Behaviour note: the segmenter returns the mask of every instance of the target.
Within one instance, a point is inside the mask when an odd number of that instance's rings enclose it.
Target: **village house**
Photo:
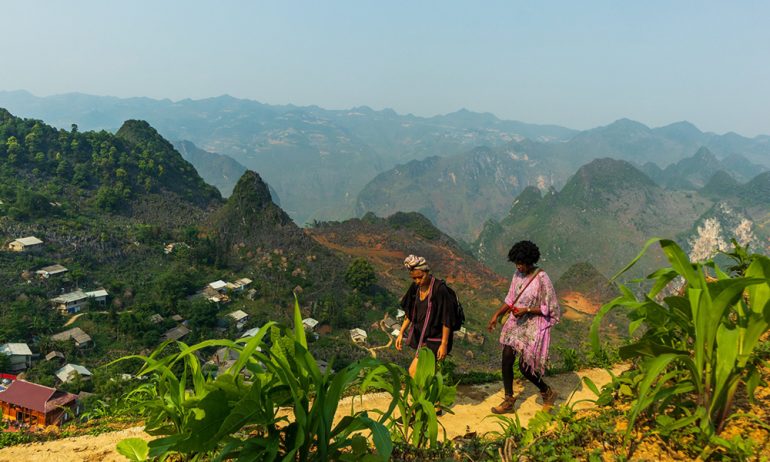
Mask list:
[[[59,264],[55,264],[50,266],[44,267],[36,271],[36,274],[41,278],[47,278],[67,272],[68,270],[67,268]]]
[[[43,241],[33,236],[16,239],[8,244],[8,249],[15,252],[20,252],[33,251],[42,248]]]
[[[76,327],[51,336],[51,340],[56,341],[68,341],[71,339],[75,341],[76,347],[81,348],[88,346],[92,343],[92,338],[79,327]]]
[[[208,284],[208,287],[217,291],[221,293],[222,292],[227,288],[227,284],[225,281],[221,280],[217,280]]]
[[[10,361],[9,360],[8,372],[15,373],[27,369],[31,367],[33,355],[29,347],[26,343],[7,343],[0,346],[0,354],[3,354],[9,357]]]
[[[76,395],[22,380],[14,380],[5,390],[0,392],[0,407],[2,418],[16,423],[36,427],[45,427],[51,425],[60,425],[78,415],[80,411]]]
[[[16,380],[17,376],[12,374],[0,373],[0,392],[5,391],[10,384],[15,380]],[[0,412],[0,421],[2,417],[1,413]]]
[[[322,359],[318,359],[316,362],[317,365],[321,374],[325,374],[327,370],[328,368],[329,370],[329,365],[327,361]],[[332,367],[329,372],[333,374],[335,371]]]
[[[403,320],[403,319],[405,316],[405,311],[401,309],[399,309],[397,310],[396,319],[399,320]]]
[[[244,290],[249,284],[251,284],[252,280],[247,278],[242,278],[232,282],[226,282],[226,288],[233,291],[240,292]]]
[[[161,337],[161,341],[172,340],[179,340],[190,333],[192,331],[183,325],[180,326],[170,329],[164,333]]]
[[[161,323],[164,319],[162,315],[156,313],[151,316],[150,316],[149,320],[152,324],[156,324]]]
[[[189,249],[190,247],[189,245],[183,242],[175,242],[164,245],[164,254],[168,255],[169,254],[173,253],[177,248],[184,248]]]
[[[57,370],[54,374],[61,383],[68,383],[74,380],[79,375],[82,380],[91,380],[92,374],[88,369],[83,366],[75,364],[70,363]]]
[[[240,330],[244,327],[247,322],[249,318],[248,314],[241,310],[237,310],[226,315],[230,318],[234,320],[237,329]]]
[[[108,293],[105,289],[98,289],[93,291],[85,292],[78,290],[69,293],[63,294],[50,300],[51,303],[64,314],[71,314],[79,312],[88,302],[93,301],[105,306]]]
[[[60,364],[64,363],[65,359],[65,357],[63,353],[58,351],[51,351],[45,356],[45,360],[51,362],[55,361],[59,363]]]
[[[359,328],[355,328],[348,331],[350,332],[351,340],[355,343],[365,343],[367,339],[368,336],[365,330]]]
[[[227,283],[221,280],[220,280],[209,283],[203,290],[202,293],[205,298],[210,301],[216,303],[226,303],[230,301],[229,297],[226,293]]]
[[[303,319],[302,322],[304,329],[309,332],[313,332],[318,324],[319,322],[313,318],[308,317],[308,318]]]
[[[246,331],[242,334],[240,338],[250,338],[255,336],[259,333],[260,329],[259,327],[255,327]]]

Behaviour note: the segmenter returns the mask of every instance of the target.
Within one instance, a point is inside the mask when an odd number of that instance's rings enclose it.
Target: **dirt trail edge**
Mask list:
[[[126,461],[124,457],[116,452],[115,447],[118,442],[126,438],[135,437],[151,439],[139,426],[124,430],[93,436],[74,437],[43,443],[26,444],[0,449],[0,462],[15,462],[20,460],[69,462],[84,461],[93,462],[102,461],[109,462]],[[439,419],[444,426],[449,439],[474,431],[480,436],[499,429],[495,419],[486,417],[491,414],[490,408],[499,404],[503,397],[503,393],[500,382],[486,385],[462,386],[458,389],[456,404],[452,407],[453,414],[446,414]],[[600,388],[612,379],[604,369],[590,369],[582,371],[547,377],[545,381],[559,393],[558,405],[568,402],[572,403],[596,397],[582,382],[582,377],[588,377]],[[515,407],[522,424],[526,426],[532,416],[542,408],[542,400],[536,388],[528,382],[517,381],[515,392],[520,394]],[[336,419],[348,414],[351,409],[358,410],[386,409],[389,400],[386,394],[371,394],[344,399],[340,403]],[[612,369],[615,376],[627,368],[621,365]],[[591,407],[589,401],[576,404],[576,409]]]

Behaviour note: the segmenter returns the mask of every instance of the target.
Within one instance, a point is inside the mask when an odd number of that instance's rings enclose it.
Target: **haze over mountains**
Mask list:
[[[585,131],[507,121],[464,110],[443,116],[424,118],[361,107],[348,110],[327,110],[317,107],[273,106],[226,96],[201,100],[172,101],[143,98],[125,99],[72,94],[40,98],[21,92],[0,92],[0,104],[24,116],[42,117],[66,128],[76,122],[81,128],[114,129],[124,118],[141,117],[148,120],[164,137],[179,140],[175,145],[206,179],[227,196],[246,168],[257,171],[271,187],[271,195],[297,224],[349,218],[372,212],[379,216],[412,211],[421,213],[449,235],[465,241],[498,272],[504,268],[500,251],[511,239],[540,236],[553,249],[547,254],[562,271],[582,255],[613,255],[588,261],[608,273],[652,235],[673,234],[686,239],[718,204],[726,203],[738,214],[755,223],[758,243],[767,235],[765,201],[742,186],[770,167],[770,136],[746,138],[731,132],[724,135],[702,132],[686,121],[654,129],[627,119]],[[627,250],[584,248],[592,242],[588,237],[620,223],[604,235],[617,235],[616,245]],[[513,222],[524,206],[537,216]],[[598,158],[615,159],[624,163],[594,162]],[[758,176],[753,190],[762,191],[762,178]],[[614,181],[614,175],[629,181]]]
[[[562,127],[534,125],[500,120],[493,116],[462,111],[444,116],[422,118],[409,115],[401,116],[390,110],[374,111],[365,107],[336,111],[325,110],[317,107],[273,106],[226,96],[201,100],[184,100],[176,102],[143,98],[124,99],[75,94],[38,98],[26,92],[0,92],[0,105],[21,116],[40,118],[56,126],[67,128],[74,122],[83,129],[114,130],[126,119],[141,118],[148,121],[168,139],[191,141],[202,149],[230,156],[248,168],[258,171],[277,192],[285,209],[299,225],[314,219],[337,219],[352,216],[352,206],[359,191],[375,175],[402,162],[437,154],[450,155],[481,145],[496,146],[521,138],[564,140],[575,132]]]
[[[363,107],[346,110],[327,110],[317,107],[275,106],[225,96],[200,100],[155,100],[147,98],[120,98],[70,94],[40,98],[23,91],[0,92],[0,105],[19,115],[40,118],[65,129],[75,122],[83,129],[116,129],[126,119],[139,118],[146,120],[168,139],[190,141],[202,150],[228,156],[245,167],[259,172],[271,186],[289,215],[300,225],[313,220],[341,219],[371,211],[384,215],[394,210],[423,211],[452,235],[473,240],[480,229],[477,216],[462,219],[465,223],[448,227],[436,213],[465,216],[470,214],[438,208],[433,217],[425,207],[388,201],[387,206],[371,200],[373,195],[405,196],[402,191],[411,186],[398,186],[392,191],[383,191],[379,184],[368,185],[378,174],[387,172],[401,164],[430,157],[477,156],[476,147],[488,147],[499,157],[512,156],[529,161],[530,169],[515,173],[516,185],[505,185],[503,178],[511,176],[501,158],[490,179],[478,172],[469,175],[453,166],[426,171],[417,181],[427,184],[440,181],[443,175],[453,176],[456,184],[469,183],[464,188],[473,191],[475,182],[493,183],[499,192],[482,199],[493,204],[509,204],[523,188],[530,184],[560,188],[579,167],[595,158],[609,157],[627,160],[640,166],[652,161],[662,169],[707,147],[718,160],[741,155],[752,164],[770,165],[770,138],[762,136],[751,139],[731,133],[720,135],[702,132],[686,121],[658,128],[649,128],[640,123],[622,119],[609,125],[582,132],[556,126],[544,126],[501,120],[490,114],[481,114],[463,110],[448,115],[425,118],[397,114],[391,110],[376,111]],[[222,165],[223,173],[215,175],[230,178],[220,188],[226,195],[235,181],[229,166]],[[491,205],[481,220],[500,217],[501,205]],[[456,160],[448,162],[460,165],[473,161]]]

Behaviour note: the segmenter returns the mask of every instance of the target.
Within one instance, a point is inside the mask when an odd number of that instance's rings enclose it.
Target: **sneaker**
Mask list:
[[[545,392],[540,392],[543,400],[543,410],[550,410],[553,406],[555,402],[558,397],[558,395],[553,389],[549,387]]]
[[[514,410],[514,406],[516,401],[516,397],[506,395],[504,399],[500,405],[495,407],[491,407],[491,412],[495,414],[503,414],[512,412]]]

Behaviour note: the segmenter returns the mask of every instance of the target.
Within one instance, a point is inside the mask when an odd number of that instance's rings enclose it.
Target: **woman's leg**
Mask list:
[[[521,360],[519,363],[519,369],[523,376],[531,382],[538,388],[541,393],[548,391],[549,387],[543,380],[541,375],[536,373],[530,369],[526,367],[524,363]]]
[[[516,359],[516,355],[512,347],[508,345],[504,345],[502,352],[502,373],[504,390],[506,396],[513,396],[513,386],[514,374],[513,367]]]
[[[500,405],[492,408],[491,411],[495,414],[502,414],[512,412],[514,409],[516,400],[513,396],[513,368],[516,357],[514,350],[511,346],[505,345],[502,352],[502,369],[503,383],[505,395],[504,399]]]
[[[546,410],[550,409],[554,404],[558,396],[554,390],[544,382],[541,375],[536,373],[523,365],[520,360],[519,368],[522,374],[531,382],[537,386],[542,396],[544,405],[543,409]]]
[[[416,374],[418,359],[415,355],[413,358],[408,370],[410,377],[414,378]]]

